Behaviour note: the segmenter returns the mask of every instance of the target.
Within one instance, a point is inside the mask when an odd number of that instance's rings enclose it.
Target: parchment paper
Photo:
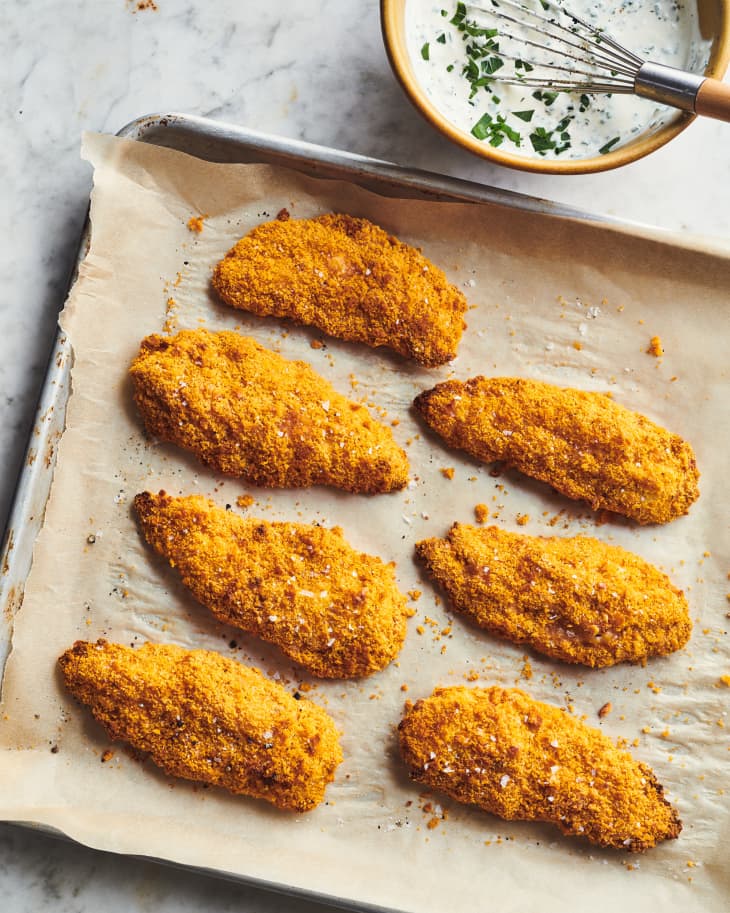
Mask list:
[[[408,911],[561,910],[589,900],[592,910],[728,910],[727,847],[730,837],[728,695],[719,677],[730,672],[726,631],[730,563],[725,480],[728,436],[727,317],[730,259],[629,233],[500,207],[387,199],[343,183],[319,181],[269,166],[209,164],[165,149],[103,136],[87,136],[83,155],[93,164],[92,243],[61,320],[74,348],[73,390],[53,488],[6,671],[0,733],[1,817],[48,824],[93,847],[148,855]],[[258,641],[220,625],[181,588],[173,572],[141,542],[129,509],[135,492],[163,488],[172,494],[203,493],[225,506],[247,492],[257,498],[248,515],[343,525],[351,545],[396,561],[401,588],[422,590],[400,660],[370,679],[347,683],[312,681]],[[402,493],[366,498],[321,489],[271,493],[218,477],[172,446],[145,439],[134,410],[126,370],[143,336],[167,327],[238,328],[288,357],[304,358],[344,393],[371,403],[410,455],[413,482]],[[320,808],[306,815],[283,814],[264,803],[170,779],[109,740],[88,713],[62,692],[55,659],[76,640],[102,637],[129,644],[150,640],[214,649],[256,666],[326,706],[341,728],[346,759]],[[438,796],[423,796],[403,773],[394,733],[405,700],[428,695],[435,685],[467,682],[518,685],[634,745],[632,753],[652,766],[685,820],[681,838],[638,857],[596,850],[547,826],[506,822]],[[663,568],[688,595],[696,628],[686,650],[648,664],[593,671],[553,663],[483,633],[450,612],[413,563],[413,544],[424,536],[445,534],[452,521],[473,522],[476,503],[487,503],[499,526],[534,534],[590,533],[633,550]],[[450,375],[466,378],[477,373],[519,375],[605,392],[691,440],[702,472],[700,500],[687,516],[661,528],[608,521],[514,473],[499,475],[446,449],[419,424],[409,407],[415,393]],[[368,217],[424,251],[465,291],[472,307],[458,357],[452,365],[428,372],[380,352],[327,339],[315,332],[234,312],[208,294],[210,269],[239,236],[285,207],[297,218],[336,209]],[[645,352],[652,335],[660,335],[667,354],[658,360]],[[186,228],[191,216],[206,215],[202,234]],[[600,722],[596,711],[609,700],[614,710]]]

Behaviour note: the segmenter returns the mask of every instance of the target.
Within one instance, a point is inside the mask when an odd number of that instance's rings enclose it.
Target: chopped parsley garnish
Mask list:
[[[545,91],[537,90],[532,93],[532,97],[543,102],[548,107],[554,103],[558,96],[558,92],[552,91]]]
[[[607,154],[612,148],[615,144],[619,142],[621,136],[616,136],[605,144],[598,150],[601,155]]]
[[[491,115],[487,113],[485,113],[472,128],[471,132],[473,136],[480,140],[485,140],[489,134],[490,127],[492,123],[493,119]]]
[[[489,113],[485,113],[473,127],[470,133],[480,140],[486,140],[494,147],[500,146],[506,137],[518,147],[521,145],[521,134],[509,126],[504,115],[497,115],[495,119]]]
[[[461,24],[465,20],[466,16],[466,5],[462,1],[457,3],[456,11],[454,15],[450,21],[450,23],[457,26]]]
[[[494,107],[502,105],[502,99],[494,91],[496,82],[502,76],[499,72],[506,63],[513,63],[508,69],[511,78],[514,72],[519,82],[534,69],[534,65],[521,58],[507,60],[500,51],[500,33],[498,29],[483,28],[478,19],[470,19],[470,8],[467,2],[452,3],[450,10],[441,9],[441,16],[461,35],[466,61],[448,64],[445,69],[449,74],[456,69],[469,85],[468,103],[477,113],[486,102],[494,113],[482,113],[471,128],[471,133],[476,139],[498,148],[507,141],[518,147],[526,145],[528,137],[533,150],[541,156],[559,156],[572,147],[570,125],[579,113],[583,113],[594,103],[590,94],[582,94],[571,98],[550,87],[531,91],[532,97],[541,104],[534,108],[496,113]],[[433,41],[452,47],[453,35],[444,22],[444,31],[434,30]],[[560,107],[568,113],[559,120],[547,111],[561,95]],[[508,117],[531,125],[524,133],[507,123]],[[621,138],[616,136],[600,149],[600,154],[606,154]],[[421,49],[421,56],[427,62],[430,58],[430,43],[426,42]],[[554,4],[548,0],[537,0],[544,10],[551,10]],[[498,0],[490,0],[492,5],[499,6]],[[486,98],[479,91],[483,89],[487,94]]]
[[[547,151],[553,150],[556,157],[571,147],[570,135],[567,129],[569,125],[573,120],[573,116],[567,114],[551,131],[544,127],[537,127],[529,137],[534,150],[540,154],[545,155]],[[559,138],[554,137],[557,133]]]
[[[552,131],[548,131],[543,127],[537,127],[535,131],[529,135],[530,140],[535,151],[542,154],[549,150],[555,149],[556,144],[552,137]]]

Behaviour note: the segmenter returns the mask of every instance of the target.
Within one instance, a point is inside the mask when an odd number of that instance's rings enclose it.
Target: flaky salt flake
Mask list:
[[[509,775],[505,774],[501,777],[500,782],[500,784],[501,788],[505,788],[508,783],[509,783],[511,779]]]

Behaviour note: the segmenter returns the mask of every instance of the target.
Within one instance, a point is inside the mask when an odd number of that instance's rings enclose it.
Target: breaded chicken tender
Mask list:
[[[112,739],[124,741],[149,755],[153,762],[170,775],[223,787],[230,792],[265,799],[281,809],[308,811],[320,803],[342,757],[335,723],[323,709],[306,699],[296,700],[280,685],[267,679],[257,671],[210,651],[147,643],[136,649],[100,640],[95,643],[78,641],[58,659],[67,689],[90,710]]]
[[[476,805],[507,820],[530,820],[554,823],[565,835],[586,837],[592,844],[640,852],[679,835],[682,825],[674,808],[667,802],[652,770],[618,747],[600,731],[585,725],[555,706],[536,701],[519,689],[451,687],[437,688],[431,696],[408,708],[399,728],[401,753],[413,780],[442,791],[460,802]]]
[[[495,527],[480,528],[456,523],[445,539],[433,538],[416,543],[416,552],[432,577],[441,584],[456,609],[493,634],[520,644],[524,643],[554,659],[600,668],[624,661],[641,662],[652,656],[669,654],[687,644],[692,626],[686,599],[665,574],[635,554],[590,537],[556,538],[535,537],[508,532]]]
[[[449,444],[485,462],[505,461],[530,477],[544,481],[569,498],[587,500],[593,509],[601,508],[620,513],[643,524],[668,522],[686,513],[699,494],[697,482],[699,475],[691,445],[642,416],[614,402],[607,396],[520,378],[478,376],[465,382],[447,381],[419,394],[414,404],[425,420]]]
[[[386,346],[424,366],[434,367],[454,359],[465,324],[463,318],[467,305],[463,294],[447,280],[443,272],[414,249],[365,219],[339,214],[327,214],[313,219],[274,221],[259,225],[237,243],[216,267],[211,284],[227,304],[259,315],[289,318],[301,324],[316,327],[329,335],[375,347]]]
[[[246,519],[220,508],[202,496],[172,498],[162,492],[158,495],[138,493],[133,504],[145,539],[176,568],[192,594],[220,620],[240,628],[278,646],[288,657],[306,667],[312,674],[326,678],[346,678],[368,675],[385,667],[399,653],[406,634],[407,600],[397,589],[393,563],[386,564],[376,557],[355,551],[347,543],[340,528],[328,529],[313,525]]]
[[[390,430],[376,421],[364,407],[346,399],[304,362],[288,360],[262,347],[252,339],[233,332],[213,332],[187,329],[170,338],[154,334],[141,341],[140,353],[130,368],[136,404],[149,433],[193,452],[205,465],[263,487],[294,488],[323,484],[358,493],[381,493],[403,488],[408,480],[408,458],[396,444]]]

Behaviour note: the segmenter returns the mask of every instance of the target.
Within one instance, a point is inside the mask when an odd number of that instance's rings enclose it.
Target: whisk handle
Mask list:
[[[718,80],[691,73],[661,64],[646,61],[636,73],[634,87],[636,94],[649,99],[701,115],[723,120],[730,121],[730,87]]]
[[[697,114],[728,122],[730,122],[730,86],[716,79],[706,78],[700,87],[698,91],[695,103],[695,110]]]

